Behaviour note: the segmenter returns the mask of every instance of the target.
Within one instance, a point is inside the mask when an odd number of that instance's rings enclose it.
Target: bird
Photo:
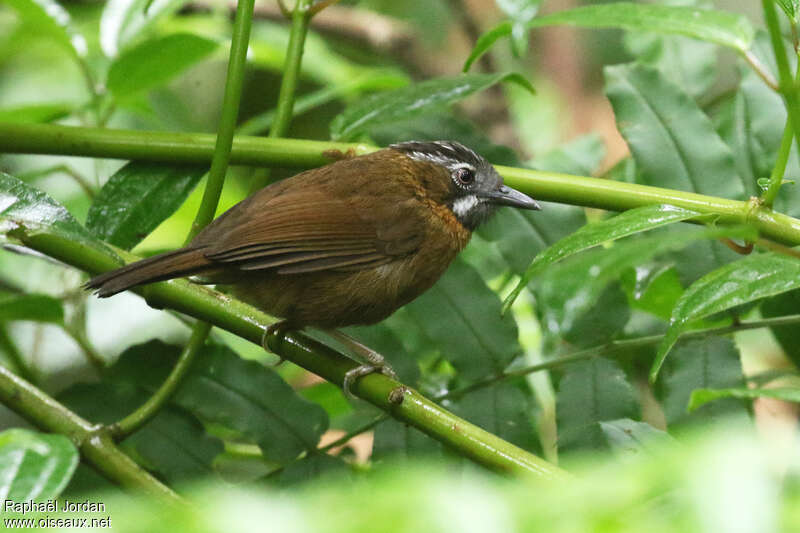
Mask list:
[[[267,329],[286,331],[311,327],[323,330],[352,348],[366,362],[350,371],[345,378],[345,392],[359,376],[378,371],[394,377],[394,373],[379,354],[337,330],[343,326],[377,324],[430,288],[470,240],[471,234],[502,205],[537,211],[541,208],[536,200],[508,186],[489,161],[458,141],[404,141],[365,155],[340,157],[337,161],[268,185],[227,210],[206,227],[185,247],[143,259],[90,279],[85,286],[103,298],[140,285],[187,276],[200,276],[203,282],[225,286],[235,296],[282,320]]]

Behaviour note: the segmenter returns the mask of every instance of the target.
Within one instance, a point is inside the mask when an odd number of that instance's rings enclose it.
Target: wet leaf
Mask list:
[[[416,116],[459,101],[475,93],[486,89],[502,81],[514,82],[532,91],[532,86],[524,77],[516,73],[501,73],[497,74],[465,74],[449,78],[438,78],[425,81],[403,88],[371,95],[348,107],[331,122],[331,137],[335,140],[349,140],[377,125]]]
[[[218,42],[192,34],[173,34],[145,41],[122,53],[110,66],[107,79],[108,88],[119,100],[162,85],[180,73],[209,55],[218,48]]]
[[[800,287],[800,261],[795,258],[773,253],[764,253],[749,256],[711,272],[690,286],[678,301],[673,311],[670,326],[659,348],[658,353],[650,372],[650,379],[654,381],[664,360],[682,332],[689,328],[692,321],[741,305],[795,289]]]
[[[40,502],[57,497],[67,485],[79,463],[79,454],[74,444],[64,435],[47,434],[25,429],[14,428],[0,432],[0,499],[18,502],[35,501]]]
[[[685,6],[671,6],[652,4],[640,4],[625,2],[613,2],[603,4],[591,5],[558,12],[534,19],[526,25],[530,28],[557,25],[568,25],[591,28],[614,28],[683,35],[732,48],[740,52],[746,52],[750,47],[754,37],[754,31],[747,18],[741,15],[722,11],[708,10]],[[468,70],[472,63],[490,48],[499,38],[511,35],[513,24],[507,21],[481,35],[466,62],[464,70]]]
[[[100,238],[116,246],[129,250],[139,243],[164,220],[174,213],[189,195],[206,171],[207,167],[171,166],[157,163],[139,162],[135,161],[127,164],[111,176],[95,198],[88,212],[86,226]]]
[[[535,275],[551,264],[576,253],[612,240],[676,222],[696,218],[700,213],[667,205],[651,205],[630,210],[613,217],[587,225],[557,242],[537,255],[528,267],[515,288],[504,301],[503,306],[504,311],[508,310],[514,301]]]

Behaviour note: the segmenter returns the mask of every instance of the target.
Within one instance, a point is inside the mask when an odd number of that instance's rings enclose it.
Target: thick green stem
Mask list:
[[[298,0],[292,13],[292,23],[283,71],[281,85],[274,119],[269,132],[269,138],[275,138],[284,137],[291,121],[296,93],[297,82],[300,70],[305,41],[311,16],[309,9],[314,0]],[[264,169],[255,176],[251,188],[251,192],[258,190],[269,183],[269,169]]]
[[[794,134],[791,121],[787,118],[781,142],[778,152],[775,164],[771,173],[770,178],[769,186],[762,195],[762,201],[766,207],[771,209],[783,183],[783,179],[790,153]],[[800,80],[800,61],[798,61],[795,74],[795,81]]]
[[[517,473],[532,473],[547,477],[560,477],[564,475],[561,470],[547,462],[455,416],[416,392],[381,374],[371,374],[358,380],[351,389],[353,393],[382,409],[398,420],[408,423],[467,456],[492,469]],[[244,303],[185,280],[174,280],[135,288],[152,307],[173,309],[207,322],[260,345],[266,328],[272,321],[267,315]],[[340,386],[346,373],[357,366],[356,362],[300,333],[290,333],[281,338],[273,336],[268,339],[270,347],[275,353]],[[30,234],[16,229],[13,234],[29,247],[75,267],[93,273],[99,273],[118,266],[117,261],[110,252],[56,235],[43,233]],[[119,255],[127,261],[137,259],[127,252],[119,251]]]
[[[116,439],[121,439],[133,433],[154,417],[166,403],[178,387],[187,373],[196,357],[201,350],[212,326],[205,322],[198,322],[193,329],[192,336],[181,354],[171,372],[164,382],[153,395],[149,397],[147,401],[133,412],[111,427],[111,432]]]
[[[720,221],[731,223],[751,223],[765,237],[790,245],[800,245],[800,220],[751,203],[662,188],[619,182],[610,180],[509,167],[496,166],[508,184],[538,199],[617,211],[653,204],[669,204],[719,216]],[[202,163],[211,160],[214,148],[214,135],[102,129],[32,124],[0,124],[0,152],[60,154],[170,162]],[[379,149],[370,145],[287,139],[271,139],[256,137],[236,137],[232,144],[231,163],[260,166],[279,165],[291,167],[316,166],[331,162],[329,151],[353,151],[357,156]]]
[[[789,63],[781,34],[780,25],[774,4],[774,0],[761,0],[766,24],[769,31],[772,46],[778,69],[780,85],[780,91],[784,99],[790,123],[800,147],[800,100],[790,69]]]
[[[80,417],[29,383],[0,365],[0,399],[2,403],[44,430],[62,434],[70,438],[78,447],[85,459],[101,473],[112,481],[122,486],[136,489],[154,497],[177,503],[182,501],[175,493],[141,468],[115,445],[111,438],[98,427]]]
[[[222,111],[211,166],[202,200],[188,237],[189,241],[214,218],[230,158],[231,148],[239,111],[254,3],[254,0],[239,0],[235,17]]]

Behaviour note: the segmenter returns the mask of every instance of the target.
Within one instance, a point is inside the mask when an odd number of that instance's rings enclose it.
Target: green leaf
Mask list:
[[[539,10],[541,0],[496,0],[498,7],[510,18],[512,25],[511,31],[512,47],[513,53],[519,57],[524,56],[528,46],[528,33],[526,25],[529,22],[535,17]]]
[[[275,462],[284,463],[296,458],[300,453],[316,447],[321,435],[327,428],[327,417],[323,409],[297,395],[274,371],[254,361],[243,360],[227,347],[215,344],[205,346],[171,401],[208,422],[212,422],[237,431],[260,446],[266,458]],[[180,351],[179,347],[154,340],[128,349],[120,357],[119,361],[109,371],[109,378],[116,382],[132,383],[151,391],[160,385]]]
[[[533,92],[532,86],[522,75],[515,73],[501,73],[497,74],[464,74],[455,77],[434,79],[414,84],[403,88],[371,95],[348,107],[331,122],[331,135],[334,140],[349,140],[376,125],[408,118],[426,113],[441,107],[454,103],[503,81],[515,82]]]
[[[611,449],[621,455],[632,456],[639,455],[643,453],[656,456],[660,454],[664,443],[674,443],[673,439],[665,432],[657,429],[647,423],[635,421],[628,418],[616,420],[599,422],[600,427]]]
[[[636,392],[616,362],[601,357],[568,366],[558,386],[557,401],[557,419],[559,439],[559,449],[563,451],[573,451],[577,449],[603,449],[607,442],[598,423],[623,418],[639,418],[639,409]]]
[[[636,57],[637,61],[655,68],[667,79],[671,80],[694,99],[698,99],[706,93],[715,82],[717,71],[717,47],[709,43],[681,36],[661,35],[645,32],[627,32],[624,37],[626,48]]]
[[[687,329],[692,321],[770,296],[782,293],[800,287],[800,260],[775,253],[764,253],[749,256],[733,263],[728,264],[708,274],[690,286],[678,301],[673,311],[670,326],[661,344],[650,372],[650,380],[654,381],[664,360],[681,333]]]
[[[66,103],[49,103],[47,104],[34,104],[0,109],[0,123],[47,123],[68,116],[72,111],[74,106]]]
[[[107,87],[119,100],[162,85],[180,73],[209,55],[218,48],[218,42],[192,34],[173,34],[145,41],[122,53],[110,66],[107,81]]]
[[[729,198],[742,198],[746,188],[736,169],[732,152],[715,131],[712,123],[691,98],[653,68],[642,65],[618,65],[605,68],[606,92],[613,107],[618,127],[629,146],[644,184],[676,189]]]
[[[630,210],[613,217],[587,225],[557,242],[536,256],[524,273],[514,289],[505,300],[503,304],[503,312],[507,311],[518,296],[536,274],[542,271],[545,267],[573,254],[609,241],[672,223],[691,219],[697,217],[700,213],[668,205],[651,205]]]
[[[442,278],[428,291],[405,307],[409,315],[420,328],[440,349],[443,356],[451,362],[465,380],[471,381],[503,370],[522,350],[518,342],[516,323],[510,314],[504,317],[500,315],[501,300],[486,284],[475,269],[461,259],[456,259]]]
[[[638,265],[634,268],[629,270],[630,275],[624,274],[621,280],[629,296],[632,307],[645,311],[664,320],[669,320],[673,307],[683,292],[683,287],[672,264],[666,259],[652,264]]]
[[[724,418],[735,417],[747,418],[747,412],[741,402],[731,400],[711,405],[691,414],[687,413],[686,407],[693,390],[700,388],[723,388],[740,386],[744,383],[740,354],[735,344],[730,338],[720,337],[710,337],[679,342],[663,370],[664,376],[661,400],[668,427],[670,432],[687,427],[705,427]]]
[[[690,413],[691,412],[707,403],[723,398],[750,399],[755,399],[764,397],[777,399],[796,403],[800,402],[800,388],[786,387],[781,388],[763,388],[759,389],[741,388],[715,389],[698,389],[693,391],[687,409]]]
[[[82,36],[76,33],[72,27],[69,13],[55,0],[4,0],[5,4],[10,6],[18,12],[20,16],[27,24],[29,28],[35,28],[36,31],[49,36],[77,59],[86,54],[87,47],[86,42]]]
[[[761,313],[764,318],[769,318],[795,314],[800,313],[800,291],[790,291],[769,299],[765,300],[761,306]],[[794,325],[776,326],[771,327],[771,331],[782,348],[787,357],[792,361],[797,368],[800,368],[800,329],[795,323]]]
[[[57,299],[46,295],[36,294],[21,294],[7,293],[0,291],[0,322],[12,320],[28,320],[40,322],[46,322],[59,323],[63,321],[64,315],[63,307],[61,301]]]
[[[754,230],[745,227],[697,229],[687,228],[677,231],[618,242],[609,248],[594,250],[569,259],[543,272],[532,281],[543,318],[543,324],[549,332],[559,336],[574,329],[574,325],[578,318],[596,303],[608,284],[618,279],[626,269],[645,263],[654,256],[682,248],[697,240],[736,236],[755,238]]]
[[[147,468],[163,475],[171,483],[193,478],[208,476],[214,472],[212,465],[214,458],[223,451],[222,442],[215,437],[207,435],[203,426],[192,414],[175,405],[167,404],[146,424],[122,442],[123,447],[132,448]],[[97,423],[110,424],[118,421],[146,401],[150,395],[142,389],[128,384],[101,382],[88,384],[83,383],[74,385],[61,393],[57,398],[83,417]]]
[[[16,230],[22,228],[29,234],[38,232],[53,234],[94,247],[102,246],[93,235],[77,222],[67,210],[44,193],[17,179],[7,174],[0,172],[0,236],[7,234],[13,235]]]
[[[57,497],[67,485],[79,463],[79,454],[74,444],[66,436],[41,433],[25,429],[14,428],[0,432],[0,494],[3,500],[11,500],[19,503],[29,501],[44,501]]]
[[[653,4],[641,4],[625,2],[615,2],[588,6],[558,12],[534,19],[527,24],[527,28],[533,28],[554,25],[568,25],[591,28],[612,28],[682,35],[725,46],[743,53],[750,49],[754,36],[754,31],[747,18],[742,15],[722,11],[708,10],[685,6],[669,6]],[[465,71],[500,38],[512,34],[512,24],[506,22],[493,28],[479,38],[464,67]]]
[[[775,0],[776,2],[781,8],[789,19],[796,25],[800,20],[800,0]]]
[[[445,452],[442,445],[438,442],[415,428],[401,422],[396,421],[391,418],[379,424],[375,429],[373,444],[372,461],[377,462],[389,459],[395,462],[400,458],[405,458],[418,460],[427,458],[441,461]]]
[[[177,210],[207,170],[207,167],[167,166],[163,164],[133,161],[127,164],[112,175],[96,197],[89,209],[86,224],[87,228],[100,238],[116,246],[129,250],[141,241],[164,220]]]
[[[103,9],[100,21],[100,46],[107,57],[113,58],[117,56],[120,49],[124,48],[131,42],[144,33],[162,18],[175,12],[190,0],[109,0]]]

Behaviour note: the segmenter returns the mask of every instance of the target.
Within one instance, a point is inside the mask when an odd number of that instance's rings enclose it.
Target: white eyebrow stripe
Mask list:
[[[474,166],[468,163],[462,162],[458,162],[460,163],[455,163],[447,166],[448,169],[452,171],[457,169],[464,168],[471,170],[473,172],[477,171],[476,170]]]

